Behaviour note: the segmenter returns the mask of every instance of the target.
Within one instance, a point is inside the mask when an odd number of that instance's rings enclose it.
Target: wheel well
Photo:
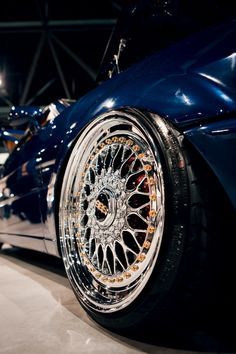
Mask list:
[[[188,152],[190,153],[190,157],[193,161],[196,167],[196,172],[201,182],[206,186],[208,190],[209,198],[212,198],[214,203],[214,209],[217,209],[218,212],[220,212],[221,218],[220,218],[223,222],[227,220],[227,225],[230,221],[234,222],[234,212],[235,214],[234,208],[223,187],[214,172],[207,163],[206,161],[197,150],[189,141],[185,141],[185,146]],[[219,209],[219,204],[221,206]]]
[[[193,145],[187,140],[184,145],[188,152],[192,161],[192,165],[195,166],[195,172],[203,188],[204,198],[206,202],[206,206],[208,210],[209,227],[213,230],[213,236],[211,242],[211,253],[209,259],[209,271],[213,274],[215,279],[212,280],[212,303],[219,301],[221,303],[227,308],[233,301],[232,281],[235,277],[236,269],[234,260],[235,256],[236,240],[234,235],[236,227],[235,212],[234,208],[230,200],[214,172]]]
[[[213,275],[214,273],[211,290],[209,288],[210,296],[215,302],[215,298],[224,297],[227,305],[229,291],[229,284],[232,284],[234,264],[234,249],[233,244],[235,241],[231,234],[235,227],[234,215],[235,213],[227,195],[213,171],[204,159],[192,144],[180,134],[181,146],[177,152],[181,153],[180,149],[185,149],[187,153],[184,157],[189,158],[192,172],[192,178],[189,177],[189,181],[186,185],[191,191],[191,201],[193,201],[193,205],[202,203],[207,212],[201,215],[207,221],[209,216],[209,224],[202,223],[202,230],[209,228],[211,232],[198,232],[198,228],[194,233],[193,226],[190,230],[190,236],[194,234],[194,242],[199,243],[200,238],[203,245],[206,241],[206,237],[208,237],[211,248],[209,248],[210,255],[204,260],[206,267],[202,268],[202,274]],[[59,234],[59,205],[60,195],[62,190],[63,180],[70,155],[73,148],[77,140],[78,136],[74,140],[64,158],[59,169],[55,186],[55,197],[54,212],[57,237],[58,249],[61,254]],[[190,277],[186,278],[184,273],[181,271],[185,278],[185,283],[180,283],[180,288],[190,292],[195,285],[195,280],[200,272],[199,268],[200,262],[203,258],[202,254],[197,247],[195,249],[197,257],[196,272],[196,276],[189,282]],[[188,242],[186,251],[190,256],[185,255],[185,263],[182,263],[186,268],[195,266],[195,262],[187,262],[191,259],[193,252],[190,247],[194,247]],[[200,225],[200,218],[193,217],[191,226]],[[191,183],[199,183],[202,188],[192,188]],[[194,216],[198,215],[200,208],[192,208]],[[201,292],[204,293],[202,296],[205,297],[205,288],[203,286],[197,295]],[[94,138],[94,134],[89,137],[89,144]],[[142,114],[140,111],[136,111],[137,114]],[[127,122],[122,121],[124,126]],[[112,129],[114,126],[114,122],[112,122]],[[197,199],[198,196],[202,196],[202,198]],[[173,240],[172,233],[170,240]],[[148,112],[144,113],[148,117]],[[173,169],[173,174],[177,170]],[[173,247],[174,252],[177,247]],[[189,285],[184,288],[185,284]],[[178,139],[178,135],[174,136]],[[87,160],[79,160],[80,162]],[[71,251],[67,254],[71,255]],[[203,281],[203,285],[207,283]]]
[[[219,242],[232,252],[232,243],[235,242],[232,236],[228,241],[228,237],[231,233],[230,230],[236,229],[235,212],[233,207],[227,195],[217,177],[204,159],[192,144],[186,140],[184,144],[193,161],[193,163],[196,167],[196,173],[198,176],[201,183],[206,186],[209,197],[208,203],[210,208],[216,217],[219,228],[217,234],[219,234],[218,241]],[[63,179],[66,167],[72,150],[81,132],[76,138],[75,138],[66,155],[59,170],[55,185],[55,191],[54,212],[58,249],[61,256],[59,234],[59,202]],[[147,115],[150,113],[128,107],[120,111],[132,113],[132,110],[136,114]],[[227,237],[223,235],[226,233]]]

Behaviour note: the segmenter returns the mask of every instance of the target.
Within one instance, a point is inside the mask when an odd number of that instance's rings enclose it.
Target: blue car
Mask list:
[[[0,181],[0,242],[48,253],[62,258],[69,281],[79,301],[91,317],[104,326],[119,331],[140,331],[153,325],[153,318],[157,326],[170,325],[199,309],[204,304],[227,291],[228,281],[232,278],[235,241],[236,179],[236,38],[235,5],[224,1],[171,1],[136,0],[127,2],[109,42],[99,74],[97,87],[74,103],[61,99],[35,115],[24,108],[22,114],[13,114],[8,118],[13,128],[24,122],[28,126],[3,166]],[[216,290],[219,278],[225,282],[220,291]]]

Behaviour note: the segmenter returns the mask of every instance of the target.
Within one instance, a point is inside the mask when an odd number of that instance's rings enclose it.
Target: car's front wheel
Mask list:
[[[117,330],[140,328],[140,323],[149,323],[153,316],[156,320],[171,317],[173,311],[183,303],[184,291],[187,295],[195,286],[197,275],[201,273],[200,268],[204,257],[201,253],[203,233],[201,223],[204,218],[204,208],[198,207],[200,195],[192,168],[181,145],[181,140],[175,130],[166,122],[156,115],[144,115],[135,111],[129,112],[113,112],[100,116],[87,126],[78,139],[71,153],[64,176],[60,201],[59,219],[60,223],[60,238],[62,255],[68,277],[74,291],[82,305],[93,318],[104,326]]]

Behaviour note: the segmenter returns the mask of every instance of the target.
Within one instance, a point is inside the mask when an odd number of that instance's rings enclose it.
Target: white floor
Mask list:
[[[76,300],[65,276],[63,268],[57,260],[52,259],[53,266],[50,265],[50,257],[36,253],[29,252],[4,246],[0,254],[0,353],[7,354],[16,354],[79,353],[127,354],[132,353],[164,353],[171,354],[184,352],[180,350],[160,347],[124,338],[103,329],[89,319]],[[183,351],[187,354],[191,351]]]

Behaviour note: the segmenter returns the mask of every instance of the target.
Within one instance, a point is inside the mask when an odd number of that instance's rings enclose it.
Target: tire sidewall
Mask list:
[[[185,168],[183,163],[184,157],[181,151],[174,129],[162,119],[156,116],[146,114],[144,115],[132,110],[132,114],[142,122],[143,131],[144,135],[150,134],[152,140],[161,162],[163,170],[164,183],[166,199],[165,204],[166,214],[163,238],[159,254],[155,266],[147,284],[137,298],[128,306],[123,310],[108,314],[95,311],[85,306],[76,292],[75,293],[82,305],[90,315],[93,318],[102,325],[111,329],[125,330],[128,328],[139,326],[140,322],[144,323],[149,321],[151,313],[155,313],[155,319],[162,325],[164,324],[163,320],[167,318],[167,313],[171,314],[173,309],[176,307],[175,298],[177,298],[175,293],[179,266],[182,256],[184,247],[187,224],[187,211],[188,207],[187,202],[188,198],[187,191],[187,177]],[[174,170],[179,163],[178,171]],[[119,115],[123,114],[119,112]]]

